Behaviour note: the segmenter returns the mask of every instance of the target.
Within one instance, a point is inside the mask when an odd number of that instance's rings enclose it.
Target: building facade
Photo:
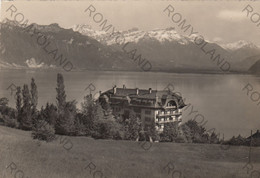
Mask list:
[[[140,118],[144,126],[148,126],[155,122],[156,128],[159,131],[163,131],[164,125],[166,123],[172,122],[176,122],[181,123],[182,119],[181,120],[182,112],[182,108],[186,106],[183,101],[182,97],[170,91],[161,91],[153,90],[150,88],[146,90],[137,88],[133,89],[127,89],[124,84],[123,88],[118,88],[115,86],[111,89],[105,92],[100,94],[99,101],[101,102],[105,102],[109,103],[115,116],[128,118],[132,111],[138,118]]]

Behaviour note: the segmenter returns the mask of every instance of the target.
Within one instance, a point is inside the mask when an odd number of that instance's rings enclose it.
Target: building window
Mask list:
[[[151,110],[145,110],[145,114],[150,115],[151,114]]]
[[[151,120],[151,118],[149,117],[145,117],[145,121],[148,122],[152,121]]]
[[[134,112],[139,113],[141,113],[141,109],[139,108],[134,108],[134,110],[133,108]]]

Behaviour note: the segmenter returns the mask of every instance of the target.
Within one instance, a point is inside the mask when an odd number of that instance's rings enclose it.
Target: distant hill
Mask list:
[[[256,74],[260,74],[260,55],[258,56],[253,57],[257,60],[254,65],[251,66],[249,70],[251,73]]]

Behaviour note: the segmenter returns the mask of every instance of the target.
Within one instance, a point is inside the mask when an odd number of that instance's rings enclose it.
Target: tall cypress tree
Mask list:
[[[32,95],[31,102],[34,113],[36,110],[36,109],[38,102],[38,97],[37,84],[36,86],[35,81],[33,77],[31,80],[31,97]]]
[[[36,126],[37,118],[37,111],[38,97],[37,84],[36,86],[35,81],[33,77],[31,80],[31,99],[32,115],[32,122],[34,127]]]
[[[29,91],[28,85],[25,84],[23,87],[22,93],[23,97],[23,105],[21,111],[22,114],[21,115],[20,128],[26,130],[31,130],[32,126],[32,119],[31,102],[31,97]]]
[[[16,96],[16,102],[17,116],[17,120],[20,124],[21,118],[21,114],[22,102],[21,91],[21,87],[19,86],[17,87]]]
[[[57,98],[56,96],[57,102],[58,112],[59,114],[64,112],[64,111],[66,104],[66,98],[65,89],[64,80],[62,74],[58,73],[57,76],[57,89],[56,87],[57,94]]]
[[[57,76],[57,85],[56,92],[57,90],[57,95],[56,100],[57,98],[57,104],[58,116],[57,121],[55,127],[56,133],[60,134],[69,135],[74,134],[74,126],[76,114],[76,101],[66,102],[66,96],[65,91],[64,80],[62,74],[58,73]]]

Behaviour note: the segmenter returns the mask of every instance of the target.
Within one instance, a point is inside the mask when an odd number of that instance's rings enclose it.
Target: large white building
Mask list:
[[[181,117],[182,115],[182,108],[186,106],[183,101],[182,97],[170,91],[165,91],[167,90],[162,91],[152,90],[151,88],[147,89],[127,89],[124,84],[123,88],[117,88],[116,86],[100,95],[99,100],[103,102],[108,102],[112,108],[113,114],[119,117],[129,117],[130,112],[133,111],[137,117],[141,118],[141,120],[144,126],[149,126],[153,122],[155,122],[156,128],[159,131],[163,131],[164,125],[166,123],[172,122],[176,122],[180,123],[182,121]]]

